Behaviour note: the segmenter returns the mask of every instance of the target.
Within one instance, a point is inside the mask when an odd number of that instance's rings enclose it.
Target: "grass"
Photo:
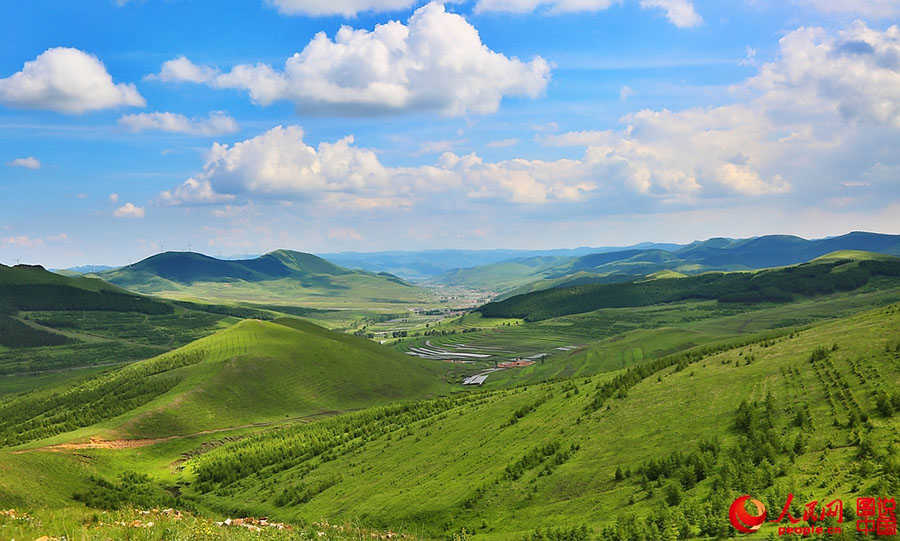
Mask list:
[[[43,536],[74,541],[97,539],[126,539],[132,541],[159,541],[175,539],[192,541],[225,539],[230,540],[294,540],[300,538],[319,539],[325,541],[367,540],[391,537],[416,538],[407,532],[373,531],[352,523],[330,524],[326,521],[300,525],[267,522],[260,527],[258,519],[243,525],[225,526],[222,520],[215,520],[172,509],[145,509],[129,508],[117,511],[96,511],[78,508],[63,510],[39,510],[32,513],[0,512],[0,539],[37,539]]]
[[[6,349],[0,352],[0,395],[23,392],[39,388],[45,384],[60,383],[81,378],[98,370],[150,358],[190,343],[234,323],[237,319],[214,314],[178,308],[172,314],[150,315],[131,312],[79,311],[36,311],[20,313],[20,317],[29,324],[52,329],[78,342],[57,346]]]
[[[362,338],[331,332],[301,320],[286,318],[277,323],[247,320],[159,357],[139,362],[76,386],[53,387],[1,402],[0,409],[6,417],[0,426],[8,436],[25,433],[16,440],[30,439],[97,423],[93,429],[76,432],[79,437],[100,434],[108,438],[155,438],[189,434],[336,411],[343,411],[402,399],[417,398],[448,391],[441,380],[443,365],[410,359]],[[39,427],[32,419],[44,417]]]
[[[458,333],[405,340],[395,346],[401,350],[427,341],[450,349],[463,342],[498,359],[554,351],[542,364],[492,374],[482,392],[453,392],[444,382],[464,375],[457,366],[414,358],[357,337],[335,333],[294,318],[267,322],[246,320],[157,358],[101,375],[117,390],[117,374],[133,374],[178,355],[197,354],[193,361],[138,379],[151,382],[160,377],[171,384],[145,395],[135,406],[75,430],[0,452],[0,505],[43,515],[42,530],[17,530],[28,536],[59,534],[159,540],[169,535],[200,538],[210,519],[194,517],[199,530],[80,530],[97,522],[70,498],[90,485],[91,474],[113,482],[125,470],[149,475],[156,494],[168,494],[205,516],[264,515],[300,526],[323,520],[383,531],[394,527],[424,538],[449,538],[465,531],[480,539],[529,539],[536,530],[589,528],[595,538],[612,538],[610,527],[629,532],[624,539],[638,539],[635,528],[663,523],[668,532],[685,526],[690,538],[710,537],[702,528],[718,528],[722,538],[733,535],[727,524],[727,503],[748,492],[779,510],[789,491],[802,501],[842,498],[848,508],[858,495],[895,495],[900,488],[900,466],[891,462],[900,451],[900,414],[886,415],[878,404],[884,393],[895,393],[900,379],[900,290],[876,279],[857,291],[808,298],[788,304],[730,305],[699,301],[625,309],[608,309],[527,323],[514,319],[491,320],[474,314],[433,328]],[[700,452],[700,443],[713,440],[720,447],[705,478],[679,490],[671,477],[645,479],[647,463]],[[735,427],[743,401],[756,413],[771,405],[773,460],[761,464],[742,457],[749,474],[735,478],[730,458],[762,448]],[[92,438],[166,438],[153,444],[126,449],[46,448],[50,445]],[[65,398],[70,386],[61,386],[25,396]],[[803,450],[789,452],[801,434],[806,438]],[[771,473],[771,484],[756,479],[755,472]],[[680,502],[667,502],[671,490],[678,490]],[[211,529],[209,539],[232,530]],[[217,469],[230,473],[226,479],[210,474]],[[775,525],[765,525],[761,536],[774,532]],[[26,404],[15,397],[0,404]],[[80,401],[88,413],[93,401]]]
[[[900,288],[889,279],[876,278],[858,291],[837,293],[799,300],[786,304],[722,304],[711,301],[693,301],[634,308],[613,308],[559,317],[538,322],[523,322],[517,319],[487,318],[476,312],[434,329],[456,333],[406,339],[393,346],[402,352],[429,344],[450,350],[488,354],[493,356],[473,365],[454,365],[453,378],[458,380],[491,367],[497,362],[544,353],[549,354],[548,358],[529,367],[509,369],[491,374],[484,384],[490,388],[537,383],[551,379],[587,375],[623,368],[697,346],[725,341],[752,333],[767,332],[790,327],[800,328],[815,323],[849,315],[868,308],[900,300]],[[458,349],[455,345],[465,343],[467,349]],[[466,329],[480,329],[475,332],[462,333]],[[578,346],[568,351],[557,349]]]
[[[199,504],[215,510],[236,506],[294,520],[326,516],[335,521],[352,514],[373,525],[402,522],[421,526],[428,536],[442,536],[464,527],[485,539],[520,538],[535,529],[587,525],[597,532],[627,514],[646,516],[664,504],[664,490],[643,487],[636,475],[618,482],[614,475],[616,468],[637,472],[646,461],[697,450],[697,442],[715,438],[725,447],[738,445],[739,435],[734,429],[735,413],[743,400],[762,402],[772,394],[779,439],[792,443],[801,432],[808,438],[806,450],[791,459],[784,455],[784,475],[776,474],[776,484],[759,492],[772,509],[791,490],[802,500],[842,498],[847,502],[860,495],[889,493],[891,484],[881,472],[892,442],[898,441],[899,418],[879,415],[875,398],[880,392],[893,390],[900,379],[900,343],[892,330],[900,326],[900,307],[893,305],[832,323],[703,356],[685,367],[668,367],[629,388],[624,398],[613,398],[593,414],[588,407],[601,381],[597,376],[478,394],[354,445],[338,445],[327,459],[311,458],[283,469],[271,466],[197,496]],[[505,471],[531,452],[555,442],[567,450],[574,443],[578,449],[558,463],[544,458],[515,479]],[[295,484],[326,487],[303,504],[280,507],[274,502],[284,488]],[[712,489],[711,479],[685,491],[684,502],[671,511],[684,511],[707,500]],[[241,447],[241,443],[223,446],[189,465],[226,457]],[[859,468],[859,430],[871,444],[866,469]],[[809,413],[813,431],[792,424],[797,412]],[[812,366],[809,354],[823,345],[830,351],[825,360]],[[870,419],[865,427],[852,420],[858,410]],[[260,441],[284,438],[278,431]],[[776,527],[765,525],[763,535]],[[527,408],[520,418],[514,412]]]

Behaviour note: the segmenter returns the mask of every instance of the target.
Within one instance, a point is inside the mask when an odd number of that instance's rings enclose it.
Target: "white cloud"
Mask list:
[[[900,4],[895,0],[794,0],[799,3],[827,13],[856,15],[875,19],[897,17],[900,13]]]
[[[303,142],[303,130],[296,126],[280,127],[232,146],[213,145],[202,172],[159,198],[163,203],[187,205],[216,202],[242,203],[251,197],[315,203],[308,208],[351,210],[386,209],[418,210],[467,208],[473,201],[534,206],[568,202],[588,204],[566,207],[600,212],[626,208],[647,214],[681,209],[730,208],[759,198],[759,205],[833,205],[839,201],[848,211],[896,200],[896,180],[900,166],[900,117],[899,64],[889,62],[900,38],[896,27],[877,32],[858,22],[840,33],[802,28],[783,37],[777,58],[759,67],[759,74],[734,87],[735,104],[679,110],[642,110],[623,116],[617,128],[554,134],[555,126],[535,126],[548,132],[536,134],[535,141],[551,146],[584,148],[579,157],[552,161],[515,159],[489,163],[476,154],[458,155],[447,151],[430,166],[394,167],[384,166],[373,151],[355,146],[352,136],[314,147]]]
[[[690,28],[698,26],[702,23],[702,19],[696,12],[690,0],[640,0],[641,7],[645,9],[656,8],[664,10],[666,14],[666,18],[674,25],[680,28]]]
[[[96,57],[76,49],[59,47],[48,49],[34,60],[26,62],[22,70],[6,78],[0,79],[0,103],[10,107],[49,110],[73,114],[125,106],[144,106],[145,102],[133,84],[114,83],[102,62]]]
[[[593,12],[605,11],[615,5],[622,5],[625,0],[477,0],[474,9],[475,13],[490,12],[528,13],[538,11],[547,15],[552,15],[564,13]],[[702,23],[702,19],[696,12],[691,0],[639,0],[642,9],[662,9],[665,13],[668,21],[679,28],[688,28],[695,27]]]
[[[211,82],[218,73],[217,69],[211,67],[197,66],[183,55],[165,62],[162,65],[160,73],[146,76],[145,80],[158,80],[164,82],[181,82],[204,83]]]
[[[550,78],[550,65],[540,57],[524,62],[490,50],[481,41],[478,31],[461,16],[446,12],[441,4],[431,3],[416,10],[406,25],[396,21],[378,25],[371,31],[343,26],[332,40],[321,32],[300,52],[287,59],[283,70],[279,71],[267,64],[239,65],[224,74],[212,67],[199,67],[182,57],[166,63],[158,76],[161,80],[204,82],[214,87],[246,90],[254,102],[264,105],[280,100],[292,100],[300,110],[341,114],[380,113],[416,110],[434,110],[446,115],[495,112],[504,96],[536,97],[544,91]]]
[[[117,218],[143,218],[145,214],[145,209],[134,205],[134,204],[129,202],[113,211],[113,216]]]
[[[165,205],[193,205],[234,201],[240,195],[290,200],[321,201],[330,206],[360,210],[378,208],[408,207],[412,200],[427,197],[432,194],[454,192],[471,199],[494,199],[519,203],[541,203],[557,200],[578,200],[596,186],[584,176],[573,161],[548,162],[517,160],[488,164],[474,154],[459,156],[446,151],[434,165],[414,167],[385,167],[371,150],[355,147],[352,135],[331,143],[322,142],[315,149],[303,141],[303,130],[298,126],[278,126],[261,135],[229,146],[214,144],[208,154],[203,172],[189,179],[178,188],[161,193],[159,202]]]
[[[41,167],[41,163],[36,157],[29,156],[29,157],[13,159],[6,164],[11,167],[21,167],[31,169],[38,169]]]
[[[117,193],[111,193],[109,196],[109,200],[114,203],[116,203],[117,202],[119,198],[119,194]]]
[[[277,8],[280,13],[287,15],[311,15],[315,16],[326,15],[337,15],[352,16],[362,12],[377,12],[394,11],[408,8],[416,3],[412,0],[265,0],[268,4]]]
[[[900,126],[900,28],[893,26],[883,31],[870,29],[862,21],[858,21],[835,36],[820,28],[801,28],[789,33],[780,40],[780,57],[774,61],[763,65],[758,75],[747,82],[746,87],[765,93],[765,108],[779,111],[789,117],[795,117],[799,114],[814,115],[837,113],[848,120]]]
[[[621,87],[619,94],[620,101],[627,101],[629,97],[633,96],[636,92],[630,87],[626,85]]]
[[[206,118],[188,118],[183,115],[169,112],[156,112],[125,115],[118,119],[118,124],[133,132],[140,132],[150,130],[155,130],[173,133],[180,133],[205,136],[232,133],[238,131],[239,127],[234,118],[221,111],[214,111]]]

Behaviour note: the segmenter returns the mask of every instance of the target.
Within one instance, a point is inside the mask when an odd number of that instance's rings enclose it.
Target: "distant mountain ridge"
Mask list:
[[[810,240],[788,235],[770,235],[745,239],[713,238],[670,249],[663,249],[657,245],[647,249],[626,249],[566,258],[559,258],[549,264],[535,260],[513,260],[492,265],[467,269],[457,269],[437,277],[433,282],[446,285],[469,285],[502,291],[508,296],[549,288],[594,283],[604,283],[628,281],[662,271],[670,271],[687,274],[715,271],[751,270],[800,264],[835,251],[855,250],[900,256],[900,236],[863,232],[852,232],[841,236]],[[519,265],[511,275],[508,264],[513,262]]]
[[[324,253],[317,254],[328,260],[349,268],[358,268],[374,272],[389,272],[406,279],[419,280],[426,280],[456,269],[469,268],[536,257],[555,258],[567,258],[596,253],[618,251],[634,248],[639,249],[657,248],[673,250],[683,246],[678,244],[645,242],[636,245],[623,247],[585,247],[538,250],[496,249],[480,250],[444,249],[409,251],[354,252]]]
[[[243,260],[224,260],[193,252],[167,252],[155,255],[125,267],[96,274],[106,281],[135,292],[182,300],[200,300],[216,303],[242,302],[299,305],[310,307],[338,307],[342,309],[365,307],[375,303],[401,304],[410,302],[415,303],[432,298],[432,293],[417,287],[392,274],[348,269],[311,254],[287,250],[277,250],[255,258]]]

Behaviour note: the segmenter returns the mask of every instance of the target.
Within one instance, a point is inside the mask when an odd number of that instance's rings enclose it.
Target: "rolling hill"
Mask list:
[[[253,317],[274,318],[271,313],[246,308],[174,302],[137,295],[94,277],[68,277],[49,272],[38,266],[0,266],[0,395],[24,391],[93,374],[106,368],[156,356],[214,332],[242,318]]]
[[[485,317],[518,318],[532,321],[608,308],[638,307],[696,299],[716,300],[720,303],[735,303],[790,302],[795,295],[810,296],[837,291],[851,291],[868,284],[872,278],[886,277],[896,283],[900,275],[900,258],[873,255],[863,252],[843,252],[844,256],[862,254],[862,258],[841,258],[840,254],[800,265],[750,272],[711,272],[687,277],[658,280],[642,280],[611,284],[593,284],[546,289],[510,297],[484,305],[478,309]]]
[[[837,237],[809,240],[787,235],[773,235],[744,239],[713,238],[683,246],[655,246],[645,249],[628,249],[563,258],[545,263],[541,261],[522,262],[518,260],[485,266],[451,271],[436,278],[433,282],[448,285],[470,285],[504,293],[498,299],[545,289],[596,283],[626,282],[661,271],[671,271],[684,274],[698,274],[703,272],[749,270],[794,265],[840,250],[854,250],[900,256],[900,236],[861,232],[853,232]]]
[[[298,417],[353,409],[410,398],[439,394],[444,390],[441,365],[407,357],[362,338],[333,332],[300,320],[287,318],[272,322],[244,320],[224,330],[157,357],[135,363],[73,385],[53,386],[0,400],[0,444],[15,445],[93,425],[84,435],[108,438],[152,438],[182,436],[203,431],[227,429],[258,422],[282,421],[287,417]]]
[[[900,377],[900,343],[894,331],[900,324],[900,305],[893,304],[818,326],[698,348],[622,370],[515,388],[384,405],[309,422],[294,422],[225,439],[213,433],[120,448],[45,446],[95,435],[164,436],[166,425],[141,421],[146,412],[169,411],[168,418],[188,420],[179,433],[195,430],[191,418],[209,407],[220,407],[231,424],[247,421],[252,403],[239,400],[230,406],[225,379],[198,378],[195,383],[216,381],[217,398],[170,392],[127,413],[79,431],[17,449],[0,450],[0,471],[16,469],[19,479],[0,476],[0,502],[22,506],[59,498],[53,505],[66,507],[66,489],[96,506],[175,502],[212,516],[263,516],[299,524],[357,524],[420,538],[523,539],[731,539],[738,535],[728,521],[728,505],[744,493],[763,501],[773,521],[791,493],[796,504],[843,500],[843,526],[854,527],[856,497],[897,494],[900,484],[896,431],[900,428],[900,394],[893,383]],[[276,324],[247,322],[214,338],[223,348],[252,348],[251,335],[262,332],[285,337]],[[175,370],[228,373],[227,352]],[[309,391],[296,388],[278,414],[306,401]],[[257,394],[264,420],[275,399]],[[758,536],[773,534],[784,523],[764,525]],[[51,486],[41,489],[33,482],[42,479]]]
[[[110,283],[138,292],[179,299],[199,299],[218,302],[251,302],[259,304],[279,303],[288,305],[314,307],[331,307],[343,309],[430,301],[433,297],[429,293],[391,274],[349,270],[310,254],[286,250],[278,250],[253,259],[243,260],[222,260],[193,252],[168,252],[155,255],[129,266],[98,274]]]
[[[751,494],[764,502],[774,521],[791,492],[795,502],[844,500],[844,527],[854,526],[855,497],[876,494],[895,494],[900,488],[897,440],[899,394],[891,383],[899,377],[900,344],[890,330],[900,324],[900,310],[894,305],[807,330],[668,357],[618,373],[421,403],[415,407],[372,410],[307,426],[289,427],[223,446],[190,462],[191,492],[202,507],[214,510],[235,509],[299,521],[325,517],[334,522],[350,515],[375,526],[403,525],[428,537],[446,537],[464,530],[478,539],[581,539],[732,538],[736,533],[728,521],[728,506],[738,495]],[[784,525],[766,524],[762,537]],[[349,432],[349,440],[337,436]]]

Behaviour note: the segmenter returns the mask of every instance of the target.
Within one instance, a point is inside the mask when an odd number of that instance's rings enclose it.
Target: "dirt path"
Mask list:
[[[296,422],[309,422],[322,417],[329,417],[343,412],[335,410],[328,410],[310,415],[290,418],[276,421],[254,423],[233,427],[206,430],[188,434],[168,436],[160,438],[122,439],[108,440],[97,437],[92,437],[86,442],[70,442],[29,449],[14,451],[13,454],[20,454],[37,451],[62,452],[74,450],[95,449],[132,449],[169,441],[250,428],[259,428]]]

